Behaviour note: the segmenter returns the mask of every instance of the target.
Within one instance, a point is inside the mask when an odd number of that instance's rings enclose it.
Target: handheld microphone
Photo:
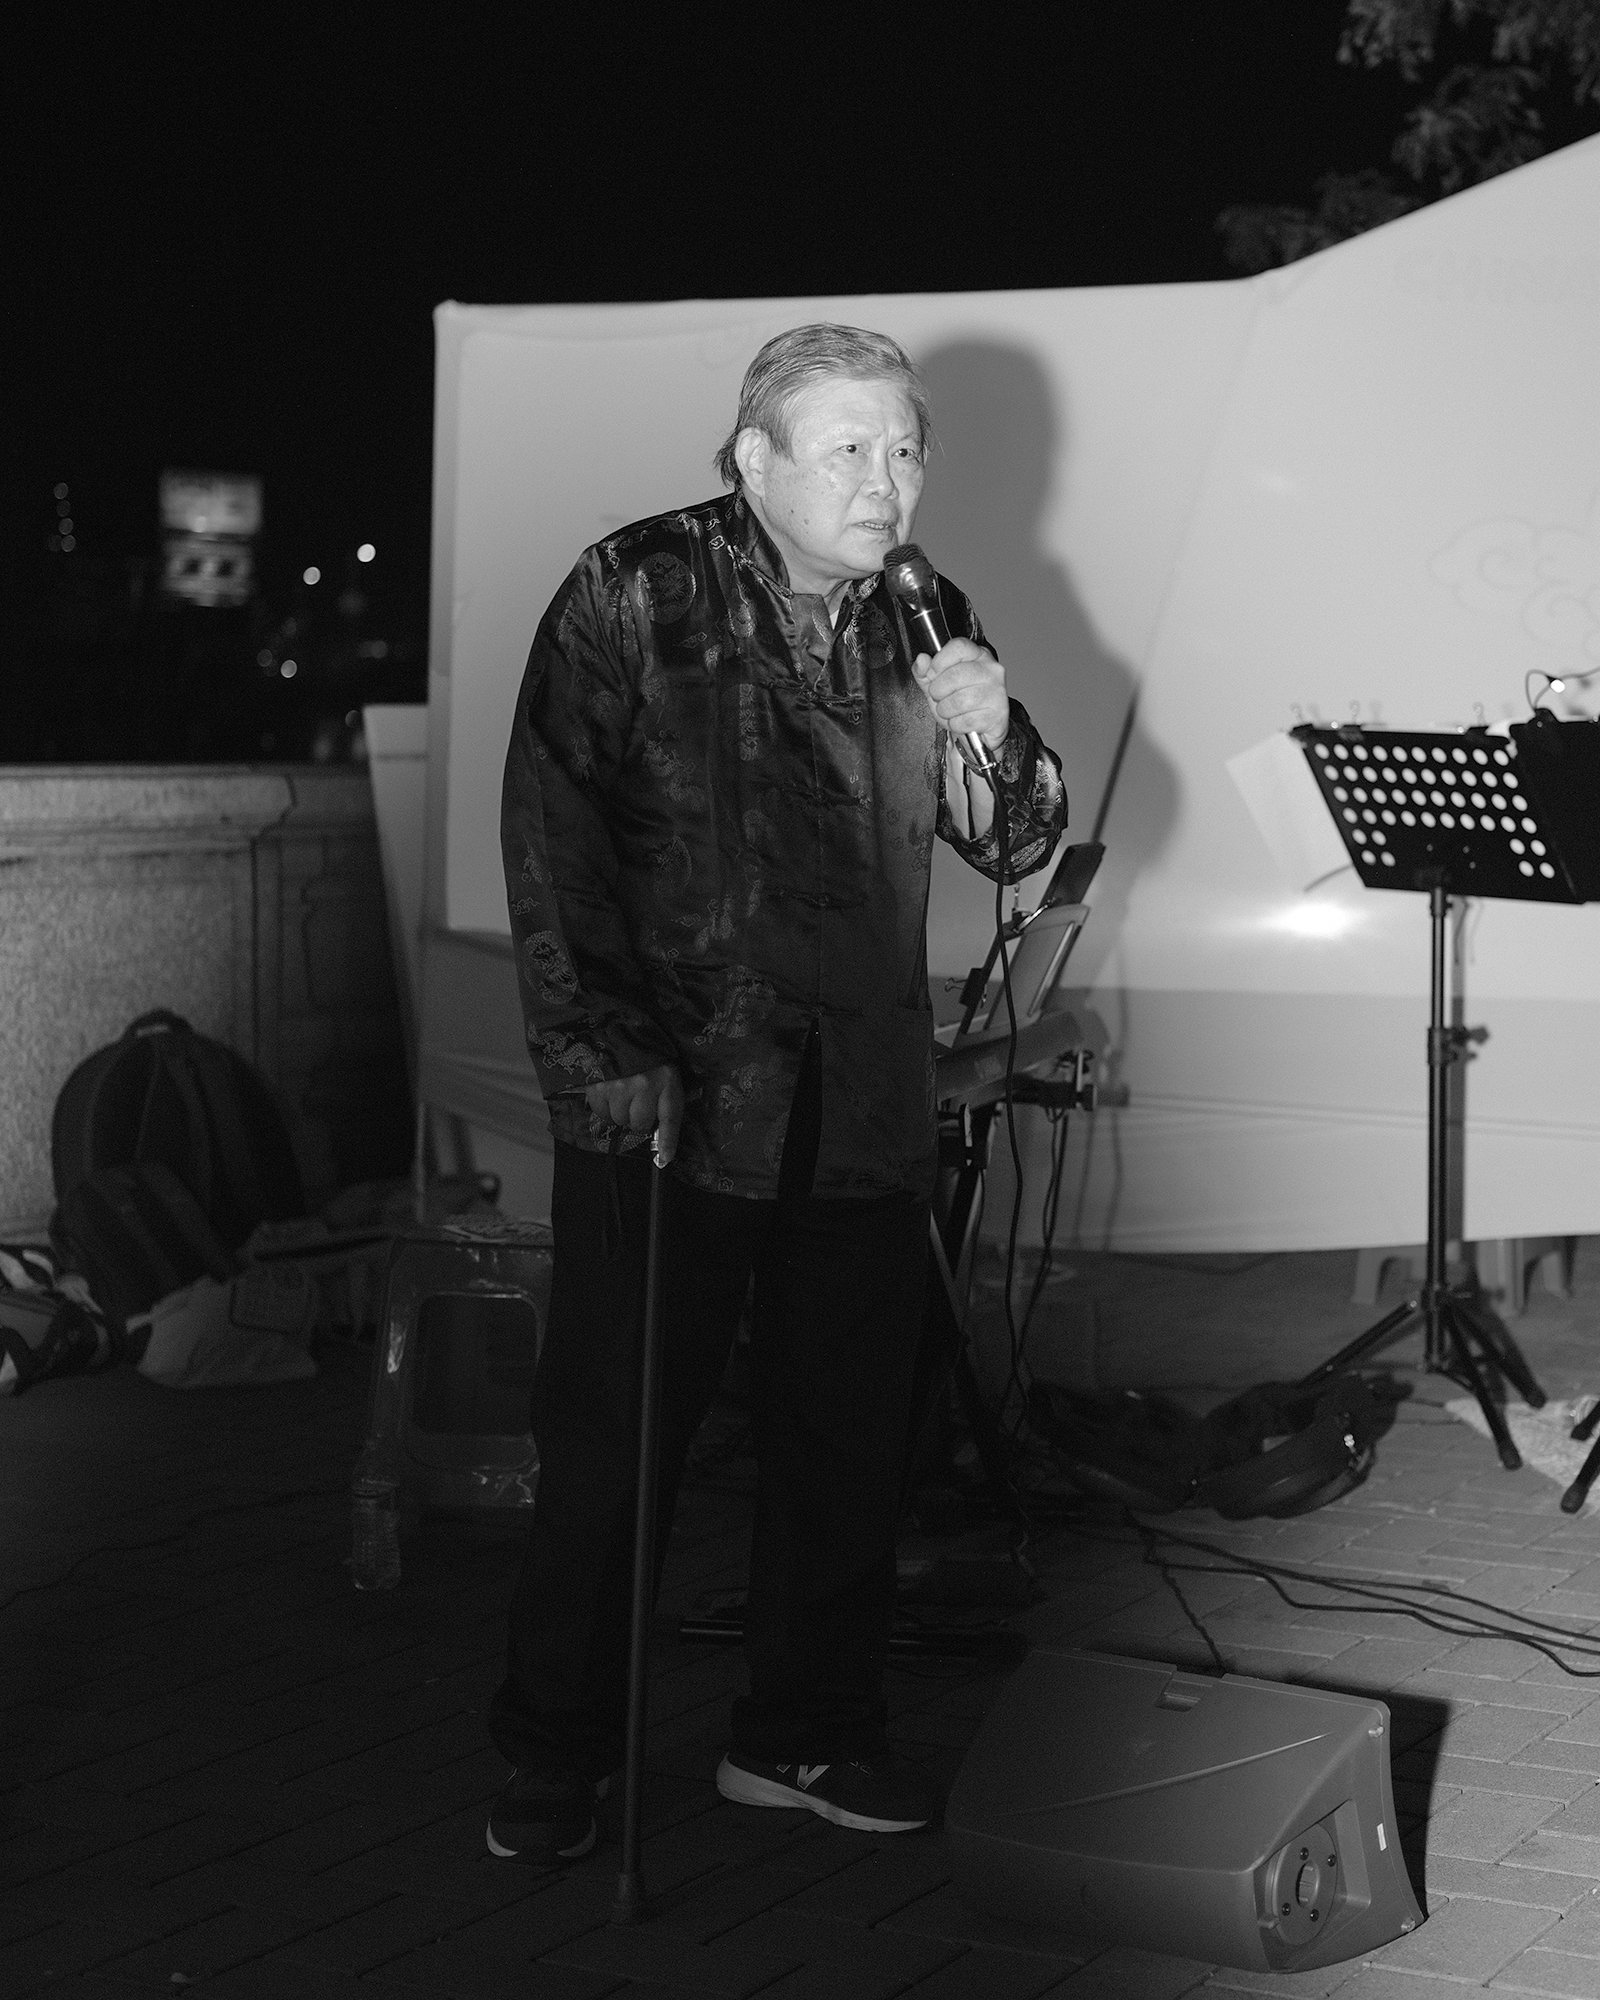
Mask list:
[[[939,602],[936,573],[919,545],[906,543],[891,550],[884,559],[885,588],[898,602],[931,657],[951,639]],[[993,755],[977,731],[968,731],[956,736],[956,745],[967,764],[982,774],[994,773]]]

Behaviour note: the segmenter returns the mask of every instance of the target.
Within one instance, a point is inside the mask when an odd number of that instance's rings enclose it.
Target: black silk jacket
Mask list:
[[[999,874],[995,837],[963,838],[945,801],[946,735],[911,673],[916,650],[879,576],[850,585],[832,631],[821,598],[790,592],[781,556],[738,493],[624,528],[584,553],[540,622],[518,700],[503,784],[502,847],[527,1038],[559,1140],[594,1149],[583,1087],[671,1062],[680,1066],[689,1100],[677,1168],[704,1188],[753,1197],[774,1195],[789,1108],[812,1022],[821,1036],[822,1124],[814,1191],[824,1197],[931,1188],[935,1153],[932,1016],[927,987],[925,918],[932,844],[938,834],[991,878]],[[1017,701],[998,761],[1012,828],[1009,880],[1039,869],[1058,841],[1067,813],[1059,764]],[[941,602],[951,633],[983,640],[971,604],[941,578]]]

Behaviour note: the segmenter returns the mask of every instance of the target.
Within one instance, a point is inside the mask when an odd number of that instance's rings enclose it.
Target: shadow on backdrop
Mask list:
[[[1177,773],[1138,723],[1136,670],[1102,641],[1063,561],[1045,543],[1045,527],[1058,490],[1071,473],[1071,439],[1058,391],[1034,354],[1020,347],[975,340],[942,345],[923,358],[922,370],[932,398],[938,439],[917,531],[937,567],[944,549],[962,549],[960,584],[972,594],[991,644],[1024,685],[1050,691],[1028,705],[1063,762],[1070,805],[1069,839],[1107,838],[1109,851],[1096,882],[1093,919],[1076,948],[1070,976],[1074,989],[1093,987],[1120,934],[1132,885],[1164,847],[1176,814]]]

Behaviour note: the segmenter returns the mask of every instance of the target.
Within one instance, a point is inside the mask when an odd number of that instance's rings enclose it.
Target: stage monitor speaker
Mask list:
[[[1400,1851],[1389,1771],[1389,1709],[1381,1702],[1233,1676],[1214,1678],[1155,1663],[1036,1647],[1011,1679],[976,1736],[948,1801],[946,1825],[956,1888],[973,1908],[1009,1920],[1101,1934],[1148,1949],[1249,1969],[1286,1972],[1335,1963],[1387,1943],[1422,1922]]]

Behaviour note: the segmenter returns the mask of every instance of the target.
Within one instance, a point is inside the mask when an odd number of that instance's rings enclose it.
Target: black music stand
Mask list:
[[[1449,1228],[1448,1098],[1452,1069],[1464,1059],[1473,1031],[1446,1022],[1446,921],[1452,895],[1576,904],[1600,897],[1600,725],[1564,722],[1543,711],[1502,739],[1480,729],[1451,734],[1304,725],[1291,732],[1299,743],[1364,886],[1427,892],[1431,919],[1431,1011],[1427,1042],[1429,1072],[1427,1252],[1423,1289],[1301,1380],[1308,1391],[1421,1325],[1425,1333],[1425,1365],[1466,1387],[1479,1404],[1507,1470],[1522,1463],[1500,1407],[1505,1377],[1535,1409],[1546,1400],[1511,1334],[1475,1288],[1448,1285],[1444,1261]]]

